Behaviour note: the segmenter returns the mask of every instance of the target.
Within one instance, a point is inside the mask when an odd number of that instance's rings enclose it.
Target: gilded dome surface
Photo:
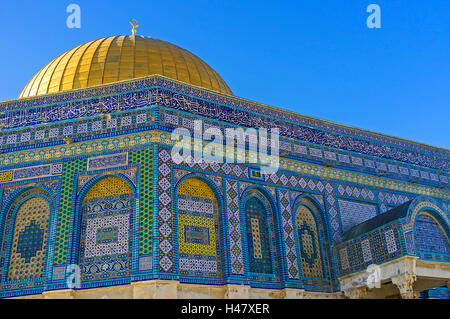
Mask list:
[[[207,64],[197,56],[184,49],[165,41],[143,36],[117,36],[98,39],[82,44],[62,54],[43,67],[28,83],[22,91],[19,98],[23,98],[69,90],[78,89],[157,74],[222,93],[232,95],[231,91],[223,79]]]

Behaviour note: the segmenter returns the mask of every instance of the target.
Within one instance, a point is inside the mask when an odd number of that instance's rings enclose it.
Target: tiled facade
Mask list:
[[[365,269],[368,265],[384,263],[406,255],[442,262],[450,262],[450,252],[448,248],[450,191],[448,184],[449,155],[448,151],[315,119],[236,98],[207,91],[158,76],[82,90],[0,103],[0,191],[1,215],[0,297],[34,294],[66,288],[71,263],[79,265],[81,272],[81,289],[114,286],[156,279],[208,285],[240,284],[256,288],[278,289],[291,288],[314,292],[334,293],[340,290],[338,278]],[[205,127],[280,127],[280,150],[289,154],[280,159],[280,169],[274,174],[265,174],[254,164],[194,162],[172,162],[170,132],[178,126],[193,129],[193,121],[200,119]],[[344,242],[343,235],[352,228],[411,200],[407,216]],[[25,274],[16,269],[32,269]],[[21,218],[24,211],[32,217]]]
[[[377,206],[373,204],[364,203],[353,201],[346,200],[342,199],[338,199],[338,203],[341,219],[342,225],[342,229],[344,232],[348,230],[352,227],[367,220],[376,216],[377,214]]]

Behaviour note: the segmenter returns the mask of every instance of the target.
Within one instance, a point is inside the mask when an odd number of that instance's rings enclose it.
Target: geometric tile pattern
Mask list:
[[[310,209],[306,205],[302,205],[297,208],[296,215],[296,224],[298,235],[299,246],[301,255],[301,264],[302,276],[308,278],[314,277],[315,278],[324,278],[323,274],[321,252],[320,241],[315,219]]]
[[[245,201],[245,209],[246,221],[249,268],[251,273],[264,274],[270,274],[273,272],[271,256],[271,242],[269,232],[267,216],[268,212],[262,201],[258,197],[252,196]],[[257,225],[257,234],[255,234],[255,225]]]
[[[202,277],[222,277],[222,256],[220,227],[218,202],[216,197],[210,186],[198,178],[191,177],[182,181],[177,190],[177,202],[179,262],[179,271],[180,275]]]
[[[153,269],[152,268],[152,256],[143,256],[139,258],[139,270],[144,271]]]
[[[51,163],[53,164],[40,165],[14,169],[13,170],[0,172],[0,182],[13,181],[23,180],[28,179],[40,177],[45,177],[50,176],[61,175],[62,171],[62,163]]]
[[[1,222],[1,236],[5,240],[0,247],[0,272],[6,281],[0,283],[0,288],[2,296],[7,296],[13,294],[12,290],[22,294],[29,289],[32,289],[38,293],[42,291],[46,278],[45,273],[38,274],[33,278],[23,279],[11,282],[8,282],[8,269],[11,263],[7,260],[14,251],[12,246],[14,237],[14,229],[17,220],[15,220],[18,211],[28,200],[36,198],[45,198],[50,204],[50,208],[47,215],[51,214],[55,200],[55,196],[59,190],[59,185],[58,180],[46,180],[37,182],[8,185],[0,189],[3,193],[2,206],[3,218]],[[29,257],[40,244],[36,241],[33,243],[26,243],[23,237],[28,237],[38,235],[34,238],[40,238],[40,233],[45,227],[39,222],[38,218],[26,218],[24,226],[28,229],[17,237],[17,243],[22,242],[20,250]],[[52,249],[51,240],[48,228],[43,234],[47,237],[42,240],[42,250],[36,250],[36,255],[30,258],[30,263],[36,262],[37,267],[36,271],[39,271],[39,261],[46,252]],[[19,257],[19,269],[17,276],[23,271],[29,272],[25,258]],[[41,230],[34,226],[38,223]],[[49,218],[42,215],[36,214],[44,218]],[[42,265],[44,270],[46,265]]]
[[[230,252],[231,273],[233,274],[244,275],[244,266],[242,246],[241,231],[241,221],[239,211],[239,196],[238,183],[237,181],[229,180],[225,180],[226,196],[226,204],[228,225]]]
[[[133,168],[118,170],[109,170],[101,172],[102,173],[92,174],[78,175],[77,182],[77,195],[78,195],[85,185],[95,178],[99,176],[102,176],[116,174],[120,174],[128,178],[133,184],[136,188],[137,173],[137,169],[138,168],[134,167]]]
[[[324,202],[324,197],[323,195],[315,194],[311,194],[309,195],[313,197],[313,198],[317,200],[317,203],[323,211],[326,211],[326,209],[324,205],[325,205]]]
[[[450,262],[450,251],[448,237],[443,229],[437,221],[427,210],[433,210],[439,212],[441,216],[445,217],[437,202],[428,197],[418,197],[410,204],[407,218],[403,221],[392,222],[368,232],[359,237],[347,241],[337,245],[336,249],[339,253],[338,258],[338,262],[341,275],[363,270],[370,264],[379,264],[388,262],[405,254],[416,256],[429,260],[433,260],[445,262]],[[393,194],[385,192],[381,192],[380,201],[399,204],[409,197],[405,195]],[[400,232],[403,232],[404,244],[400,239]],[[411,228],[414,224],[415,229]]]
[[[218,104],[209,103],[206,101],[185,97],[184,103],[180,103],[178,98],[175,93],[161,90],[159,98],[160,105],[165,106],[213,119],[219,119],[224,122],[228,122],[237,125],[247,127],[254,127],[258,125],[267,125],[263,127],[276,127],[280,129],[280,135],[313,143],[319,141],[322,145],[327,146],[338,147],[344,150],[363,153],[370,155],[382,156],[388,159],[396,159],[415,164],[420,161],[422,165],[426,161],[428,167],[432,167],[442,169],[446,166],[442,159],[436,159],[439,163],[432,163],[430,156],[423,156],[420,160],[415,156],[407,156],[413,153],[409,150],[385,145],[380,145],[356,138],[353,131],[348,130],[349,135],[352,134],[353,136],[345,136],[341,135],[337,138],[334,132],[320,132],[316,129],[312,127],[290,125],[282,120],[278,120],[279,117],[290,118],[289,120],[299,123],[299,118],[279,112],[275,115],[277,119],[269,115],[268,117],[231,108],[224,106],[220,116],[216,111],[220,108]],[[312,120],[309,125],[317,127],[318,123]],[[263,113],[271,113],[271,110],[264,110]],[[336,127],[333,127],[332,131],[336,131]],[[245,110],[249,110],[247,105]],[[256,105],[251,107],[256,108]]]
[[[81,210],[82,217],[80,242],[79,263],[81,270],[81,282],[129,277],[131,273],[132,238],[132,218],[134,210],[134,196],[132,188],[122,178],[112,176],[102,179],[92,186],[83,199]]]
[[[431,211],[436,211],[445,222],[448,225],[450,225],[450,219],[447,213],[443,211],[439,203],[434,199],[430,197],[421,196],[414,199],[410,204],[408,210],[408,216],[403,222],[403,230],[407,231],[413,229],[414,222],[417,216],[422,210],[426,211],[430,210]]]
[[[328,188],[325,188],[326,193],[325,194],[328,213],[328,218],[330,223],[333,241],[336,242],[340,240],[339,218],[338,210],[337,206],[337,202],[336,198],[332,192],[328,192]],[[332,185],[328,183],[327,185]]]
[[[185,243],[199,244],[204,245],[209,245],[212,240],[212,238],[210,238],[210,234],[209,232],[210,228],[197,226],[188,225],[184,225],[184,239]],[[215,250],[214,253],[215,255]]]
[[[127,182],[123,179],[115,176],[111,176],[102,179],[95,183],[89,190],[85,196],[84,199],[100,198],[119,195],[124,194],[128,194],[132,192],[131,188]]]
[[[17,248],[17,252],[19,253],[20,257],[24,258],[25,262],[29,263],[32,257],[35,257],[38,251],[42,250],[44,235],[44,230],[38,225],[34,219],[19,233]]]
[[[52,275],[52,279],[55,280],[63,280],[65,277],[65,271],[66,267],[64,266],[55,266],[53,269]]]
[[[398,223],[392,223],[380,227],[369,232],[359,237],[340,243],[335,247],[338,252],[338,263],[340,271],[340,276],[366,269],[371,264],[379,264],[387,262],[397,258],[403,255],[402,244],[400,238]]]
[[[363,256],[363,258],[364,262],[368,262],[372,260],[372,256],[370,248],[370,243],[368,239],[364,239],[366,240],[361,241],[361,245]]]
[[[253,218],[250,219],[251,223],[251,230],[253,237],[252,241],[253,245],[253,249],[254,253],[253,257],[256,259],[260,259],[264,257],[262,257],[260,232],[259,227],[259,219]]]
[[[107,169],[108,173],[125,175],[138,188],[139,198],[119,191],[86,199],[82,219],[81,239],[88,243],[79,252],[87,258],[103,258],[99,264],[91,263],[88,270],[84,267],[85,280],[94,280],[106,274],[111,278],[130,275],[131,263],[132,237],[140,237],[137,244],[136,269],[149,270],[153,267],[153,249],[158,246],[159,256],[155,256],[156,271],[173,273],[175,264],[196,276],[205,273],[221,274],[224,263],[216,258],[222,254],[224,235],[219,227],[218,208],[202,196],[172,198],[174,185],[185,175],[200,170],[225,197],[231,274],[244,275],[244,259],[261,260],[268,251],[274,276],[252,274],[247,278],[254,283],[277,282],[279,262],[285,258],[289,279],[297,279],[300,273],[321,257],[324,266],[329,262],[326,242],[317,242],[319,234],[325,238],[324,224],[328,226],[335,243],[339,240],[341,223],[344,232],[352,224],[365,220],[376,211],[376,206],[358,202],[354,204],[350,199],[375,203],[378,197],[381,213],[413,198],[408,194],[399,194],[405,185],[408,192],[436,194],[442,198],[445,191],[428,187],[401,184],[387,187],[397,193],[328,182],[320,179],[337,178],[353,183],[342,168],[373,173],[376,168],[388,171],[389,178],[406,180],[407,175],[419,177],[427,185],[448,182],[447,174],[413,166],[406,163],[437,168],[448,172],[448,152],[413,143],[263,107],[259,104],[218,95],[159,78],[150,78],[105,87],[1,103],[0,126],[0,184],[40,178],[32,183],[45,186],[53,196],[52,204],[57,205],[56,234],[47,240],[50,230],[42,227],[36,218],[28,218],[19,232],[14,233],[15,221],[6,216],[4,230],[17,237],[15,249],[21,263],[34,263],[41,252],[54,248],[54,259],[47,277],[64,279],[70,239],[76,207],[72,200],[79,190],[91,180],[107,173],[84,174],[88,169]],[[167,133],[158,132],[152,137],[153,132],[135,133],[152,129],[149,123],[159,125],[161,111],[162,130],[181,124],[190,127],[198,116],[221,120],[221,129],[234,125],[253,127],[257,124],[281,127],[280,148],[309,161],[319,162],[330,161],[339,166],[336,170],[292,161],[281,161],[281,165],[302,165],[297,169],[320,177],[315,179],[279,171],[276,175],[257,174],[257,170],[231,163],[217,164],[203,163],[184,165],[187,170],[172,170],[172,162],[160,158],[162,151],[154,156],[152,147],[141,150],[142,145],[167,139]],[[405,235],[405,248],[399,238],[399,229],[394,225],[364,235],[336,251],[342,267],[350,272],[367,263],[376,263],[394,258],[404,250],[414,251],[414,240],[442,257],[449,250],[442,231],[420,214],[416,239],[410,224]],[[235,180],[241,178],[259,180],[279,186],[297,188],[299,193],[264,185],[265,189],[280,202],[268,206],[268,199],[262,199],[268,212],[266,221],[252,217],[241,224],[240,215],[245,209],[239,201],[239,191],[256,184]],[[327,215],[327,220],[314,225],[311,218],[293,222],[297,229],[285,226],[293,223],[291,203],[307,191]],[[3,207],[13,193],[32,184],[24,182],[0,187]],[[22,289],[42,285],[43,279],[33,279],[8,285]],[[252,238],[243,239],[254,247],[252,254],[242,249],[241,227],[250,231]],[[183,241],[173,242],[174,230],[172,209],[175,205],[179,209],[177,234]],[[7,251],[2,247],[0,266],[4,275],[8,275]],[[356,214],[348,212],[339,220],[337,196],[341,206],[352,206]],[[174,255],[174,249],[181,251],[191,244],[190,259]],[[132,224],[134,200],[139,203],[136,212],[139,231]],[[282,238],[277,238],[273,220],[281,222]],[[138,109],[156,105],[173,108],[170,114],[162,108]],[[132,168],[114,171],[110,168],[136,163]],[[285,256],[277,256],[278,245],[284,245]],[[63,136],[78,141],[66,144],[61,141]],[[57,177],[51,182],[44,180],[62,174],[61,186]],[[213,126],[213,121],[204,120],[205,128]],[[264,248],[266,238],[271,242],[268,250]],[[228,181],[214,174],[235,178]],[[36,166],[18,167],[24,163],[32,163]],[[374,187],[384,187],[371,182],[363,182]],[[429,231],[437,232],[439,236],[431,238]],[[312,279],[312,285],[318,285],[319,277]],[[110,151],[119,152],[107,155],[101,153]],[[371,206],[367,211],[359,204]],[[318,219],[323,216],[312,209]],[[446,208],[444,214],[448,220],[449,212]],[[159,161],[153,168],[153,158]],[[403,161],[403,165],[388,159]],[[0,283],[4,292],[8,286]],[[112,113],[108,120],[103,114]],[[152,239],[154,230],[159,234]],[[324,267],[324,273],[332,268]],[[78,159],[88,155],[89,159]]]
[[[346,247],[339,249],[339,253],[340,263],[341,269],[344,271],[348,270],[350,267],[348,253],[347,247]]]
[[[222,178],[215,175],[208,174],[204,174],[202,171],[202,176],[206,177],[217,186],[217,190],[223,195]],[[174,184],[177,184],[181,178],[182,179],[185,176],[189,174],[195,173],[195,171],[180,169],[173,169],[174,180]],[[163,188],[167,187],[171,187],[172,185],[164,183],[166,182],[161,182],[160,181],[159,186]]]
[[[331,227],[332,237],[335,242],[339,241],[340,237],[339,222],[339,216],[336,205],[338,203],[334,194],[334,189],[331,183],[329,182],[319,180],[285,172],[268,175],[265,175],[266,182],[272,183],[288,187],[292,187],[298,189],[302,189],[308,191],[319,192],[324,193],[326,204],[328,208],[328,216]],[[302,193],[297,192],[293,192],[292,200],[294,201]],[[324,200],[319,198],[319,203]],[[320,196],[315,194],[313,197]]]
[[[31,127],[26,130],[20,130],[21,134],[13,134],[8,136],[15,137],[15,140],[10,140],[7,146],[12,147],[24,147],[32,145],[36,143],[50,142],[54,142],[63,138],[77,138],[110,133],[122,129],[132,129],[146,126],[146,121],[138,121],[147,115],[148,110],[140,110],[128,112],[127,118],[132,120],[133,124],[122,122],[120,126],[115,125],[124,114],[110,116],[113,117],[109,121],[104,118],[100,120],[93,118],[81,119],[77,118],[73,119],[71,124],[58,122],[68,114],[58,114],[51,106],[40,109],[45,109],[51,113],[54,118],[58,123],[46,124],[45,128],[39,127]],[[82,113],[87,110],[81,106],[82,109],[74,110],[69,111]],[[59,130],[62,128],[65,134],[60,134]],[[0,147],[3,137],[0,133]],[[95,115],[91,111],[87,116]],[[56,111],[62,111],[60,108]]]
[[[248,169],[243,168],[243,166],[239,164],[224,162],[226,163],[219,164],[215,162],[209,162],[201,161],[200,163],[196,163],[196,162],[192,160],[187,163],[183,162],[179,165],[183,165],[187,168],[195,169],[196,170],[200,170],[206,173],[209,172],[213,174],[221,174],[226,175],[230,177],[241,178],[249,178],[248,173]],[[209,174],[208,177],[212,177]],[[169,155],[170,157],[170,152]]]
[[[107,255],[126,253],[128,252],[128,240],[129,220],[129,216],[123,215],[105,218],[95,218],[87,220],[86,235],[86,243],[84,253],[85,258]]]
[[[378,194],[378,198],[380,205],[380,213],[383,213],[392,208],[400,205],[412,199],[413,197],[404,194],[400,194],[385,192],[379,192]]]
[[[50,209],[48,202],[44,199],[40,197],[34,197],[24,202],[19,209],[16,215],[14,229],[13,241],[12,243],[9,263],[8,276],[9,281],[13,280],[39,278],[43,276],[46,248]]]
[[[405,232],[404,231],[405,245],[406,249],[406,253],[410,255],[415,255],[416,253],[414,241],[414,235],[412,230],[409,231]]]
[[[77,172],[85,171],[86,165],[86,159],[79,159],[81,160],[76,160],[64,162],[59,206],[58,211],[57,231],[56,234],[54,256],[54,264],[58,265],[65,264],[67,260],[68,246],[72,212],[72,200],[74,181]]]
[[[395,240],[394,233],[393,229],[390,229],[384,233],[384,237],[385,236],[387,250],[389,254],[393,253],[397,251],[397,246]]]
[[[153,223],[153,148],[147,148],[145,149],[129,152],[129,164],[139,164],[139,255],[147,255],[152,253]],[[133,181],[132,177],[130,180]]]
[[[338,199],[339,210],[340,212],[343,232],[345,232],[352,227],[365,221],[376,216],[377,212],[377,206],[371,204],[346,200],[342,199]]]
[[[160,272],[172,272],[174,264],[173,237],[173,224],[172,201],[172,197],[171,188],[163,189],[165,188],[158,187],[158,218],[158,247],[164,247],[164,249],[158,249],[158,263]],[[160,148],[158,151],[158,183],[168,183],[172,184],[171,177],[171,158],[170,151]]]
[[[11,181],[13,177],[13,171],[2,171],[4,172],[0,172],[0,183],[4,182]]]
[[[439,254],[443,254],[450,255],[450,246],[449,239],[446,235],[444,230],[440,225],[432,216],[425,213],[421,213],[417,218],[415,225],[414,238],[416,250],[418,252],[425,252]]]
[[[128,163],[128,153],[118,153],[120,154],[115,154],[93,157],[89,158],[88,161],[87,166],[87,170],[94,170],[114,167],[127,165]]]
[[[347,185],[343,184],[336,184],[336,188],[339,196],[351,197],[356,199],[360,199],[364,200],[373,201],[375,200],[375,196],[374,191],[369,189],[360,187]]]
[[[2,208],[12,199],[13,194],[20,192],[29,187],[42,187],[49,191],[51,196],[57,198],[60,191],[60,187],[58,179],[52,179],[50,180],[46,180],[34,182],[32,183],[24,181],[18,184],[5,185],[2,190],[4,191],[2,195],[0,204]],[[35,188],[34,191],[28,192],[27,191],[24,193],[32,193],[39,192],[39,188]],[[45,196],[46,198],[49,194],[45,192],[44,198]]]
[[[299,279],[299,271],[297,259],[297,255],[294,236],[294,231],[293,227],[291,206],[290,199],[290,192],[284,189],[278,189],[278,195],[280,207],[280,211],[282,223],[283,235],[287,265],[288,273],[288,277],[291,279]]]
[[[189,86],[177,85],[168,80],[157,78],[148,79],[135,81],[115,86],[108,90],[103,87],[74,93],[38,98],[27,104],[20,103],[23,101],[6,102],[2,103],[2,110],[13,110],[25,107],[42,106],[31,110],[31,115],[24,112],[6,112],[0,119],[0,123],[10,128],[25,125],[33,125],[57,120],[62,121],[68,119],[80,118],[122,110],[127,110],[157,103],[164,106],[175,108],[212,118],[220,114],[224,121],[233,121],[233,118],[242,120],[237,125],[243,125],[246,121],[248,126],[253,127],[249,113],[238,112],[232,107],[264,114],[270,119],[279,118],[301,124],[296,130],[290,123],[283,123],[282,135],[297,136],[297,139],[309,141],[318,140],[323,140],[330,145],[358,152],[370,152],[392,158],[446,170],[441,158],[434,159],[429,153],[445,156],[442,152],[430,150],[430,149],[407,141],[403,142],[387,137],[382,137],[369,133],[316,120],[262,107],[256,103],[247,102],[228,98],[203,91],[197,91]],[[148,90],[120,94],[119,97],[107,95],[122,90],[128,91],[147,87]],[[59,105],[60,112],[52,112],[52,105],[44,107],[43,105],[53,104],[61,101],[70,102]],[[425,151],[426,155],[410,157],[411,149]],[[179,92],[169,92],[160,88],[149,88],[157,83]],[[224,107],[224,111],[218,113],[219,105],[212,102],[231,105],[228,110]],[[103,96],[99,98],[80,101],[80,97],[86,98],[92,96]],[[197,96],[201,99],[185,95],[180,98],[180,91]],[[343,133],[338,138],[331,132],[338,132]],[[382,141],[382,145],[365,140]],[[272,126],[281,127],[277,121]],[[290,134],[284,133],[288,129],[292,130]],[[322,128],[314,131],[313,127]],[[252,112],[251,116],[255,117]]]

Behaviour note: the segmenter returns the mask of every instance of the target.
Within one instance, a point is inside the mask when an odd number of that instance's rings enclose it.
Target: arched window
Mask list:
[[[303,204],[298,207],[296,213],[296,224],[300,254],[300,260],[302,272],[302,276],[308,278],[324,278],[323,272],[320,241],[318,229],[313,213],[309,207]]]
[[[122,278],[130,276],[131,272],[132,238],[132,219],[134,207],[134,198],[133,189],[124,179],[114,176],[110,176],[102,179],[92,186],[83,199],[81,206],[81,227],[79,257],[79,263],[81,270],[81,281],[88,281],[106,279]]]
[[[223,276],[223,251],[221,240],[220,218],[218,201],[213,191],[209,185],[200,179],[195,177],[190,177],[181,182],[177,191],[178,244],[179,248],[179,274],[186,276],[196,276],[220,278]]]
[[[269,224],[269,208],[263,199],[262,194],[252,194],[246,198],[244,205],[246,220],[246,233],[248,249],[249,269],[251,273],[268,274],[273,274],[272,255],[272,245]]]
[[[44,272],[46,255],[46,250],[48,235],[50,208],[49,202],[42,197],[32,197],[23,201],[18,208],[15,218],[11,245],[7,278],[8,281],[40,278],[44,276]]]
[[[421,213],[417,218],[415,224],[414,236],[416,249],[417,251],[426,252],[436,253],[441,254],[450,254],[450,248],[449,239],[444,230],[436,219],[429,214],[425,213]]]

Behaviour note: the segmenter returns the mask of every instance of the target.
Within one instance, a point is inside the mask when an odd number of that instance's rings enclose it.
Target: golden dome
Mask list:
[[[198,57],[186,50],[168,42],[148,37],[138,36],[116,36],[94,40],[78,46],[62,54],[43,67],[28,83],[22,91],[19,98],[28,97],[75,89],[85,88],[119,81],[126,80],[157,74],[222,93],[232,95],[231,91],[223,79],[208,65]]]

